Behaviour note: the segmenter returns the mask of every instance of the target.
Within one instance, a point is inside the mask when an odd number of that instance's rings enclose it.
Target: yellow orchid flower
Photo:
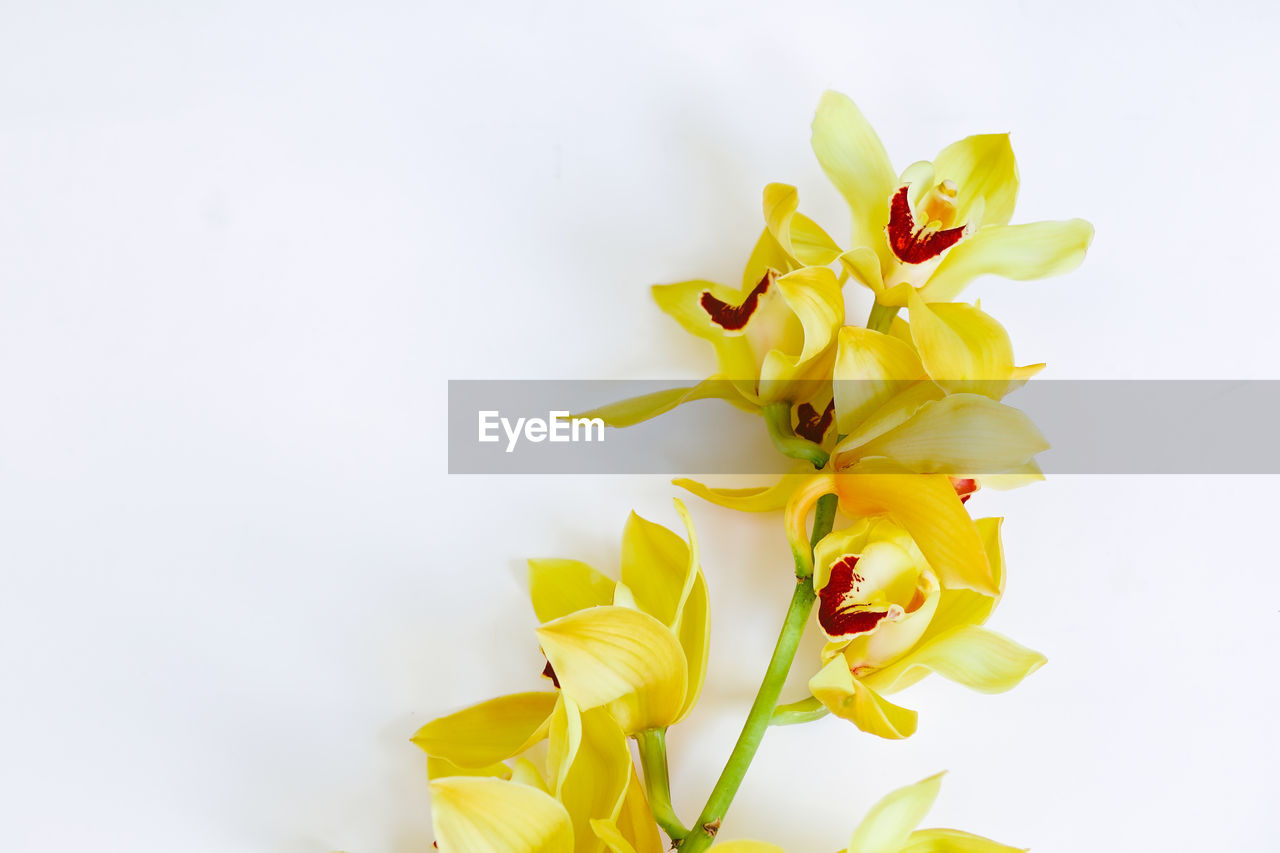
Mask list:
[[[1093,227],[1082,219],[1010,225],[1018,190],[1018,171],[1007,133],[970,136],[945,148],[930,162],[915,162],[897,177],[880,139],[854,103],[841,93],[829,92],[822,97],[813,125],[812,147],[824,171],[849,204],[853,219],[852,248],[839,257],[850,276],[873,291],[879,305],[905,307],[914,291],[926,302],[950,302],[974,279],[987,273],[1017,280],[1030,280],[1068,272],[1080,264],[1093,237]]]
[[[569,853],[603,853],[623,845],[633,853],[661,853],[662,843],[619,724],[604,707],[582,712],[567,694],[560,693],[550,718],[545,776],[528,758],[517,758],[512,766],[497,765],[505,771],[434,777],[431,784],[433,820],[438,844],[442,850],[523,853],[562,851]]]
[[[685,505],[677,499],[674,503],[687,531],[687,542],[668,529],[632,513],[623,531],[620,580],[615,582],[585,564],[566,560],[530,560],[530,589],[535,611],[544,624],[537,633],[555,677],[584,709],[607,704],[628,734],[669,726],[684,718],[696,703],[705,677],[708,651],[709,600],[705,578],[700,567],[696,535]]]
[[[823,538],[815,548],[814,587],[818,597],[818,623],[828,641],[822,653],[823,668],[809,682],[810,691],[831,713],[854,722],[860,729],[887,738],[905,738],[916,730],[916,713],[883,699],[933,672],[981,692],[1008,691],[1045,662],[1045,657],[983,627],[1003,591],[1003,557],[999,534],[1001,518],[984,518],[975,522],[995,587],[993,594],[946,585],[904,529],[885,519],[866,519]]]
[[[1025,848],[1014,848],[970,833],[949,829],[916,829],[937,798],[943,774],[937,774],[914,784],[895,790],[875,804],[854,832],[849,844],[841,853],[1026,853]],[[782,847],[764,842],[742,840],[716,844],[712,849],[718,853],[787,853]]]
[[[599,417],[612,426],[628,426],[652,418],[688,401],[716,397],[753,412],[774,403],[810,403],[816,389],[830,378],[837,331],[844,320],[844,304],[840,283],[832,270],[824,266],[803,266],[791,252],[810,258],[812,253],[788,236],[786,250],[767,228],[748,262],[741,290],[701,279],[653,287],[653,295],[660,308],[693,335],[708,341],[716,352],[718,370],[712,377],[694,386],[659,392],[594,409],[582,416]],[[771,225],[796,234],[799,215],[780,217],[775,208]]]

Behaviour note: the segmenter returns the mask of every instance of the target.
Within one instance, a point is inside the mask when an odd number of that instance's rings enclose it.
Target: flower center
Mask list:
[[[890,219],[886,229],[891,249],[900,262],[911,264],[919,264],[937,257],[965,236],[966,226],[947,227],[955,220],[957,188],[953,182],[945,181],[933,188],[921,203],[921,213],[927,218],[923,226],[917,228],[908,193],[910,188],[905,185],[899,188],[891,200]]]
[[[832,565],[828,582],[819,593],[819,621],[825,632],[831,638],[844,638],[873,631],[884,618],[900,619],[904,611],[899,605],[891,604],[887,609],[875,607],[859,602],[866,579],[857,571],[858,556],[848,555]]]

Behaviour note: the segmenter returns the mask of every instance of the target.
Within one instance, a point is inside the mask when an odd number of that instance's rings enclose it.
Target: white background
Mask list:
[[[699,276],[734,282],[760,226],[759,191],[771,179],[798,184],[803,207],[840,235],[846,212],[808,151],[808,123],[823,88],[847,91],[877,126],[899,169],[968,133],[1012,130],[1024,183],[1016,221],[1084,216],[1098,227],[1089,262],[1070,277],[1031,284],[984,280],[968,291],[1010,328],[1021,361],[1048,361],[1050,378],[1278,377],[1280,292],[1271,266],[1277,221],[1276,12],[1269,3],[1060,3],[587,4],[7,3],[0,26],[0,670],[0,825],[7,850],[409,852],[431,848],[423,759],[407,739],[429,717],[497,693],[538,687],[539,656],[522,585],[524,556],[576,556],[613,571],[626,510],[675,525],[665,478],[450,478],[445,471],[445,395],[447,378],[699,378],[711,359],[650,304],[648,284]],[[870,803],[891,788],[947,767],[952,771],[928,824],[958,826],[1039,850],[1280,850],[1274,819],[1278,626],[1274,478],[1066,478],[970,504],[979,513],[1006,514],[1011,588],[992,626],[1048,654],[1051,663],[1011,694],[989,698],[934,680],[897,697],[922,713],[918,736],[884,743],[833,720],[770,734],[723,833],[778,841],[797,853],[838,849]],[[716,610],[706,701],[672,736],[678,806],[691,818],[715,778],[763,668],[791,583],[780,527],[692,502]],[[860,320],[866,297],[850,291],[851,319]]]

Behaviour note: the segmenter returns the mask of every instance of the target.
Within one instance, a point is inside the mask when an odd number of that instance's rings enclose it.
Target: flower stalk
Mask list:
[[[811,577],[806,575],[798,578],[780,633],[763,680],[735,746],[703,810],[691,831],[679,846],[682,853],[697,853],[710,847],[770,724],[792,665],[816,598]],[[835,519],[836,495],[825,495],[817,504],[811,543],[815,544],[830,532]]]
[[[689,832],[677,816],[672,805],[671,798],[665,729],[658,728],[642,731],[635,736],[638,747],[648,802],[655,820],[671,839],[674,845],[679,845]]]

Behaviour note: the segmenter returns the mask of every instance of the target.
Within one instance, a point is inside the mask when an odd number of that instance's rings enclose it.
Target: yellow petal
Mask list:
[[[894,692],[922,671],[932,671],[950,680],[982,693],[998,693],[1010,690],[1047,661],[1044,656],[984,627],[972,625],[962,625],[923,643],[900,660],[866,677],[867,683],[884,693]]]
[[[1065,273],[1075,269],[1083,260],[1093,237],[1094,229],[1087,221],[1076,219],[1014,225],[995,225],[983,228],[951,249],[919,293],[926,302],[948,302],[953,300],[969,282],[981,275],[990,274],[1016,280],[1032,280]]]
[[[987,223],[1003,225],[1010,221],[1016,201],[1019,183],[1015,158],[1007,134],[982,134],[968,137],[949,146],[939,153],[933,162],[935,183],[951,180],[957,186],[956,223],[968,224],[975,215],[975,207],[980,204],[981,220],[974,223],[975,227]]]
[[[692,709],[700,696],[707,669],[709,652],[709,631],[710,611],[709,594],[705,578],[699,567],[694,575],[694,579],[675,630],[684,652],[687,666],[687,683],[683,705],[676,722],[684,718]],[[695,549],[692,558],[696,561],[698,556]]]
[[[983,624],[990,615],[999,599],[999,595],[985,595],[971,590],[947,588],[941,591],[938,605],[927,630],[921,638],[923,642],[957,627]],[[1003,547],[1000,538],[1001,518],[983,518],[975,520],[991,569],[993,580],[998,590],[1003,591],[1004,575]]]
[[[532,787],[492,778],[453,777],[431,781],[432,816],[437,845],[442,853],[574,853],[573,828],[565,808],[549,795]]]
[[[829,378],[834,357],[837,334],[844,321],[845,311],[841,288],[834,272],[826,267],[806,267],[776,279],[775,286],[800,326],[802,342],[798,349],[789,339],[785,345],[767,350],[760,371],[759,396],[762,403],[788,399],[809,399],[814,388],[803,385]]]
[[[1027,853],[1027,849],[1007,846],[982,837],[951,829],[928,829],[914,831],[909,837],[905,846],[901,848],[901,853]]]
[[[878,301],[883,301],[880,297],[886,291],[880,258],[876,251],[866,246],[862,246],[850,250],[842,254],[839,259],[843,270],[856,282],[866,287],[876,294]]]
[[[545,736],[550,716],[558,698],[555,692],[529,692],[498,697],[437,719],[419,729],[411,740],[429,755],[439,757],[463,768],[480,768],[503,761],[526,750]]]
[[[650,810],[642,783],[632,766],[628,788],[620,811],[612,827],[626,844],[636,853],[663,853],[664,847],[657,825]],[[623,853],[624,847],[611,853]],[[602,835],[602,839],[609,843],[609,839]]]
[[[761,233],[744,269],[741,287],[741,293],[748,293],[763,277],[770,270],[780,275],[800,268],[799,262],[784,250],[767,227]]]
[[[942,774],[938,774],[911,785],[895,790],[875,804],[855,831],[848,848],[848,853],[899,853],[915,828],[926,815],[936,799],[940,789]]]
[[[945,303],[927,304],[913,293],[909,297],[912,336],[925,370],[931,378],[952,393],[969,392],[1000,399],[1009,391],[1014,372],[1012,345],[1004,328],[990,316],[976,307],[961,303]]]
[[[705,399],[722,399],[740,407],[754,411],[756,407],[745,402],[736,385],[722,376],[716,375],[693,386],[662,390],[609,404],[571,416],[584,419],[600,418],[607,426],[618,428],[630,426],[654,418],[688,402]],[[750,373],[754,372],[754,368],[743,368]]]
[[[883,258],[889,253],[883,228],[887,225],[889,200],[896,187],[896,176],[884,147],[879,138],[852,100],[837,92],[827,92],[822,96],[813,124],[812,147],[817,158],[827,176],[846,199],[851,209],[853,221],[853,240],[851,248],[869,247]]]
[[[504,763],[497,763],[484,766],[471,768],[458,766],[445,759],[433,756],[429,756],[427,760],[427,767],[428,779],[433,779],[454,776],[491,776],[509,780],[513,775],[513,769]]]
[[[875,438],[909,421],[926,403],[943,399],[947,394],[941,387],[931,381],[920,381],[907,384],[904,390],[888,399],[880,408],[870,413],[866,418],[851,429],[833,450],[836,469],[847,467],[863,455],[854,451]]]
[[[846,326],[839,330],[837,356],[833,371],[834,383],[835,417],[839,433],[850,434],[871,415],[915,382],[928,378],[921,360],[912,347],[893,336],[865,328]]]
[[[564,805],[574,827],[575,853],[598,853],[605,847],[591,826],[591,820],[613,820],[620,810],[632,770],[632,762],[626,739],[617,723],[604,707],[581,712],[568,696],[557,709],[557,719],[552,723],[548,747],[548,765],[554,768],[553,786],[556,798]]]
[[[663,624],[647,614],[626,607],[610,606],[578,611],[542,626],[536,633],[564,691],[584,710],[606,705],[627,734],[671,724],[681,713],[686,690],[687,668],[684,652],[676,636]]]
[[[844,658],[838,655],[828,662],[809,682],[810,692],[833,714],[854,723],[859,729],[886,739],[899,739],[911,736],[917,728],[917,712],[894,705],[853,677]]]
[[[548,793],[551,793],[548,783],[539,770],[527,757],[516,757],[511,764],[511,780],[515,782],[533,787]]]
[[[775,844],[751,840],[733,840],[728,842],[718,843],[713,848],[714,853],[787,853],[784,849]]]
[[[706,669],[708,648],[709,596],[700,567],[696,534],[684,503],[675,500],[675,507],[685,526],[688,543],[666,528],[648,521],[632,512],[624,531],[622,549],[622,580],[631,593],[635,606],[653,616],[673,631],[679,639],[686,657],[688,682],[683,708],[677,720],[688,714],[699,696]]]
[[[713,321],[711,315],[703,308],[701,301],[704,293],[709,293],[718,300],[729,305],[741,305],[750,292],[750,287],[739,290],[703,280],[693,280],[667,285],[657,285],[652,288],[654,298],[661,310],[671,316],[687,331],[712,343],[715,348],[719,365],[717,373],[732,381],[755,381],[757,374],[757,365],[748,339],[741,331],[729,332]]]
[[[639,853],[636,849],[619,829],[614,821],[597,819],[592,819],[590,825],[597,838],[602,842],[609,853]]]
[[[588,607],[611,604],[614,596],[615,582],[586,564],[576,560],[560,559],[528,559],[530,595],[539,622],[546,622]]]
[[[867,460],[834,477],[843,512],[855,518],[885,514],[908,532],[944,586],[969,589],[992,594],[997,592],[977,529],[958,497],[948,477],[940,475],[900,473],[902,467],[880,460]]]
[[[976,394],[954,394],[921,406],[909,420],[854,449],[841,444],[839,465],[855,458],[885,457],[894,460],[908,470],[925,473],[943,473],[956,476],[1001,473],[1023,466],[1037,454],[1048,449],[1049,444],[1026,414],[1017,409]]]
[[[800,471],[812,472],[812,466],[806,463],[796,469],[797,473],[785,475],[772,486],[743,488],[720,488],[710,487],[691,479],[681,478],[673,480],[674,484],[716,505],[744,512],[773,512],[784,508],[793,493],[809,480]]]
[[[841,254],[841,249],[819,226],[806,216],[798,213],[798,193],[794,186],[778,183],[771,183],[765,187],[763,205],[767,228],[782,249],[802,266],[824,266],[831,263]]]

